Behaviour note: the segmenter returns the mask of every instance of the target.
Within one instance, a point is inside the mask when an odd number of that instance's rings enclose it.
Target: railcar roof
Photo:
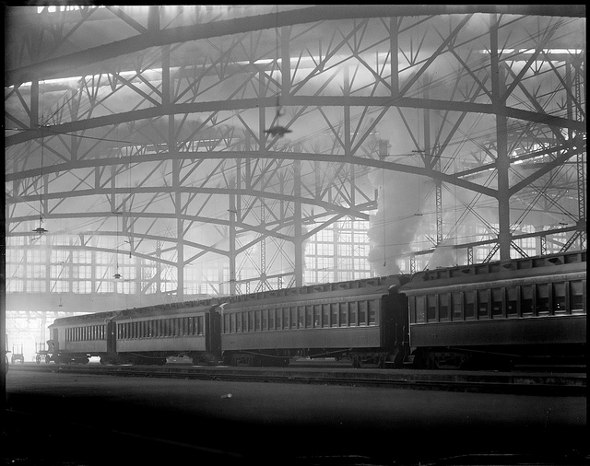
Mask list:
[[[401,290],[408,290],[428,287],[455,282],[473,283],[499,279],[517,278],[526,276],[545,275],[556,273],[563,273],[586,270],[586,251],[575,251],[564,253],[559,253],[548,255],[514,259],[507,261],[495,261],[483,264],[476,264],[442,268],[415,273],[410,282],[403,286]]]
[[[227,302],[230,308],[236,306],[261,303],[291,302],[309,298],[311,294],[313,297],[332,296],[335,292],[342,296],[347,295],[354,295],[376,293],[386,293],[390,286],[403,283],[410,277],[402,275],[388,275],[390,276],[377,277],[341,282],[308,285],[301,287],[295,287],[236,296],[226,298],[225,302]]]
[[[70,325],[79,324],[102,323],[113,318],[136,318],[143,317],[160,316],[167,313],[172,314],[176,311],[181,312],[192,307],[198,307],[207,308],[217,304],[219,300],[210,298],[210,299],[177,303],[163,304],[138,308],[101,312],[61,318],[55,320],[53,324],[49,326],[50,328],[55,325]]]

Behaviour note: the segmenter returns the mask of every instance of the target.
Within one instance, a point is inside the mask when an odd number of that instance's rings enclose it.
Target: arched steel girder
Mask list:
[[[559,128],[565,128],[584,133],[586,129],[585,122],[555,116],[548,114],[507,107],[498,108],[492,103],[458,102],[406,97],[327,96],[288,96],[288,106],[339,107],[394,107],[464,112],[498,115],[510,118],[539,123]],[[198,102],[166,105],[65,123],[48,127],[31,128],[5,138],[5,145],[9,147],[23,142],[59,134],[73,133],[94,128],[171,115],[207,112],[252,109],[263,106],[271,108],[276,106],[276,97],[237,99],[224,101]]]
[[[56,250],[63,249],[69,251],[73,251],[77,250],[84,251],[88,251],[103,252],[113,254],[128,255],[127,251],[112,249],[114,248],[108,248],[86,245],[82,246],[74,245],[52,245],[52,249]],[[137,252],[133,252],[134,256],[150,261],[173,267],[177,267],[177,262],[170,261],[156,256]],[[105,236],[110,235],[115,236],[117,232],[97,232],[93,234]],[[45,248],[45,246],[29,245],[28,247],[32,249],[37,248]],[[33,236],[28,234],[27,234],[27,236]],[[219,253],[223,255],[223,252]]]
[[[269,151],[253,154],[225,151],[223,152],[201,152],[197,153],[185,152],[179,152],[168,159],[231,159],[283,159],[342,163],[383,169],[408,173],[446,182],[453,185],[484,194],[491,197],[497,197],[497,191],[479,184],[465,180],[454,175],[442,173],[427,167],[417,167],[391,162],[354,156],[350,156],[315,154],[275,152]],[[10,181],[28,178],[66,170],[104,166],[122,163],[120,158],[105,158],[96,160],[82,160],[49,166],[43,168],[27,170],[17,173],[6,173],[6,181]],[[135,163],[162,160],[165,153],[125,158],[125,163]]]
[[[5,72],[5,86],[58,76],[65,70],[76,70],[95,63],[125,54],[133,53],[151,47],[253,31],[328,20],[383,17],[422,16],[478,13],[567,17],[586,17],[586,11],[584,5],[568,5],[567,8],[559,5],[515,5],[357,5],[315,6],[243,18],[239,18],[167,29],[159,29],[159,21],[153,21],[151,29],[130,38],[59,57]]]
[[[233,194],[293,202],[298,202],[324,208],[330,212],[366,220],[370,218],[364,211],[376,207],[374,202],[360,204],[353,208],[349,208],[312,198],[248,189],[209,188],[181,187],[177,188],[171,187],[135,187],[133,188],[109,188],[62,192],[55,192],[39,195],[16,196],[17,202],[37,201],[41,198],[44,200],[59,199],[66,197],[80,197],[94,195],[128,194],[181,193],[220,194],[229,195]],[[180,216],[184,219],[224,225],[228,225],[230,221],[220,221],[216,219],[196,216]],[[112,212],[88,212],[77,214],[66,214],[65,218],[78,218],[92,216],[100,217],[112,215]],[[156,214],[125,212],[125,216],[158,216],[176,218],[176,215],[166,213]],[[39,217],[30,216],[26,217],[12,217],[12,221],[21,221],[32,220]],[[235,225],[250,229],[256,228],[244,223],[234,222]],[[14,197],[7,196],[8,201],[16,202]],[[60,218],[61,214],[51,215],[47,217]],[[281,235],[276,235],[280,238],[289,239]],[[265,233],[271,233],[264,230]]]

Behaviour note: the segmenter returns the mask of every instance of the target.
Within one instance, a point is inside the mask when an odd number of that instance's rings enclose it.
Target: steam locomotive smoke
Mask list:
[[[426,180],[420,177],[413,176],[403,173],[393,172],[379,173],[374,174],[372,178],[374,185],[380,187],[378,212],[372,220],[369,235],[372,245],[369,255],[369,261],[372,267],[377,273],[382,275],[395,274],[400,272],[397,261],[403,253],[407,252],[418,230],[422,217],[424,198],[428,188]]]

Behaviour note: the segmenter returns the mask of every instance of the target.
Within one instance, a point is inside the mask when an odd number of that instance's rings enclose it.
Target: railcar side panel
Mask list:
[[[135,352],[168,351],[166,352],[193,352],[206,351],[205,336],[185,337],[148,338],[142,339],[121,339],[117,341],[118,349],[118,353]]]
[[[333,348],[372,348],[381,346],[381,338],[379,326],[367,327],[343,328],[285,330],[269,332],[253,332],[238,334],[229,334],[223,335],[223,348],[226,352],[230,350],[301,349],[320,348],[324,349]]]
[[[517,345],[568,344],[582,344],[586,342],[586,315],[577,316],[554,316],[525,319],[515,319],[455,322],[445,322],[430,324],[412,325],[410,333],[410,338],[413,346],[421,347],[430,346],[434,347],[439,346],[455,347],[480,346]]]

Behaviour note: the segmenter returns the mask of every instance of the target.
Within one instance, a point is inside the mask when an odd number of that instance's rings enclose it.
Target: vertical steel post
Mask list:
[[[231,191],[229,197],[229,251],[228,255],[229,265],[230,295],[233,296],[236,294],[236,215],[237,213],[235,187],[235,182],[232,182],[230,186]]]
[[[168,133],[167,137],[168,151],[172,159],[172,183],[174,198],[174,206],[176,218],[177,246],[177,259],[176,263],[177,275],[177,301],[180,302],[184,300],[184,222],[182,218],[183,211],[182,206],[182,199],[180,177],[181,163],[177,156],[178,152],[175,129],[175,115],[172,113],[168,113]],[[162,48],[162,106],[165,108],[170,106],[173,100],[173,87],[171,82],[170,61],[170,46],[167,45]]]
[[[302,225],[301,189],[301,162],[298,160],[294,160],[293,164],[294,176],[293,180],[294,180],[294,218],[294,269],[295,286],[299,287],[303,286],[303,278],[304,256],[303,246]]]
[[[498,182],[497,198],[498,202],[498,215],[499,231],[498,238],[500,253],[500,260],[509,260],[511,239],[510,224],[510,204],[509,181],[508,175],[510,164],[508,153],[507,124],[507,118],[503,115],[506,103],[505,87],[503,69],[499,62],[498,49],[498,21],[496,15],[491,15],[490,34],[491,65],[492,81],[492,105],[496,118],[496,129],[497,151],[496,165]]]
[[[390,64],[391,76],[390,80],[391,90],[391,94],[393,98],[399,97],[399,82],[398,59],[398,41],[399,25],[397,17],[390,17],[390,22],[389,26],[390,34]]]

